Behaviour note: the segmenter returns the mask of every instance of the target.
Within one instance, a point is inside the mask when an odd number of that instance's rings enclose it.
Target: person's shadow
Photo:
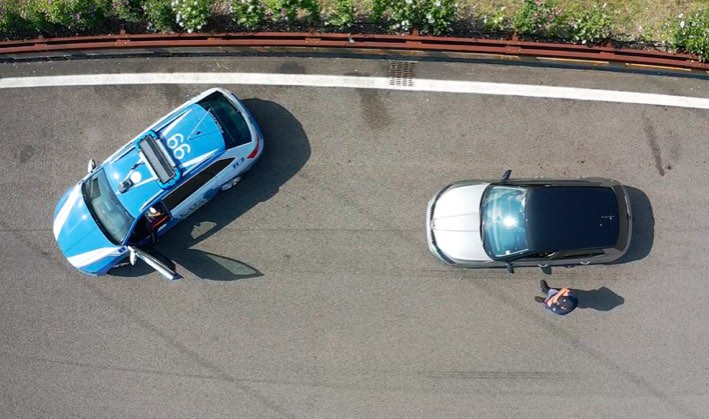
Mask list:
[[[288,110],[273,102],[256,99],[247,99],[242,101],[252,113],[264,135],[265,145],[262,156],[237,185],[228,191],[218,193],[215,198],[173,228],[162,237],[151,253],[173,266],[177,264],[201,279],[217,281],[229,281],[259,277],[263,274],[243,261],[191,248],[196,244],[206,239],[260,203],[268,200],[276,194],[280,188],[305,165],[311,154],[310,144],[302,126]],[[114,269],[111,274],[121,276],[141,276],[153,271],[144,263],[140,262],[135,265]]]
[[[594,290],[587,290],[571,289],[572,293],[578,298],[578,304],[577,308],[582,309],[591,309],[601,311],[609,311],[624,303],[625,299],[606,287],[604,286]]]

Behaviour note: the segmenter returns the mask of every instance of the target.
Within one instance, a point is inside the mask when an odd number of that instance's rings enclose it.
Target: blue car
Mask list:
[[[250,112],[233,94],[223,89],[213,88],[193,98],[158,121],[97,166],[93,160],[89,161],[88,175],[67,191],[58,202],[54,213],[53,232],[61,251],[71,264],[86,275],[103,275],[119,264],[140,259],[152,266],[167,278],[175,279],[179,276],[158,259],[141,249],[154,242],[182,219],[186,218],[222,190],[229,189],[239,181],[242,174],[252,167],[264,150],[264,142],[262,133]]]

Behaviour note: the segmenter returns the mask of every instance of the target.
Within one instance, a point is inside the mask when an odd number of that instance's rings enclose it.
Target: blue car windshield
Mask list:
[[[527,190],[519,187],[493,185],[487,190],[481,204],[482,234],[484,248],[491,258],[498,259],[509,257],[528,251],[528,246],[525,209]]]
[[[86,205],[93,217],[99,227],[108,238],[115,244],[120,245],[127,236],[134,219],[121,204],[114,193],[111,189],[105,174],[104,170],[99,170],[86,181],[82,184],[82,192]]]

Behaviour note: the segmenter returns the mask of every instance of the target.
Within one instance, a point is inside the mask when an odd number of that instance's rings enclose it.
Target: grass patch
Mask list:
[[[617,15],[611,27],[612,33],[621,35],[627,39],[637,39],[669,42],[671,38],[666,26],[668,22],[682,14],[687,15],[708,6],[707,0],[609,0],[597,2],[586,0],[557,0],[557,6],[563,11],[581,10],[587,8],[596,3],[606,3],[608,9],[616,11]],[[502,8],[504,16],[510,21],[524,4],[519,0],[462,0],[474,17],[495,16]]]

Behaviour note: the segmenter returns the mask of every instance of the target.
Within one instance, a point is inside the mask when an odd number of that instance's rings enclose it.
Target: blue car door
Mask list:
[[[230,170],[229,166],[234,158],[227,158],[215,162],[189,179],[164,198],[163,202],[166,206],[174,220],[178,221],[186,218],[211,199],[218,191],[220,186],[227,180]]]

